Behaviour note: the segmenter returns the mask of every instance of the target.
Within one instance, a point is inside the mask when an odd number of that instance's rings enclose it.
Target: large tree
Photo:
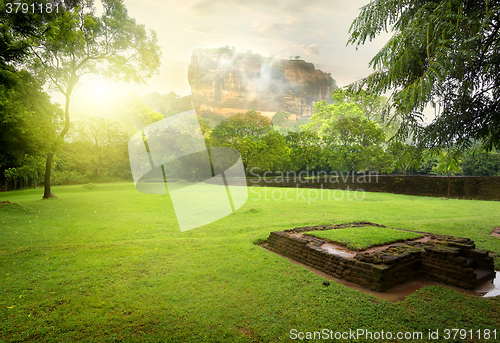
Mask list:
[[[40,6],[45,6],[46,1],[43,2],[30,0],[26,0],[22,2],[10,2],[0,1],[0,70],[8,69],[14,71],[17,64],[21,63],[27,55],[31,41],[34,38],[43,36],[47,24],[51,22],[58,14],[58,12],[45,10],[39,11]],[[3,84],[5,80],[0,77],[0,84]],[[37,11],[31,9],[35,4],[37,8]],[[58,1],[58,6],[60,6],[61,1]],[[22,9],[29,9],[26,11]],[[41,8],[46,9],[46,7]]]
[[[36,164],[53,148],[56,141],[53,137],[58,123],[59,109],[50,103],[50,97],[42,91],[42,82],[24,70],[20,70],[29,52],[29,44],[32,39],[43,35],[43,26],[55,17],[56,13],[21,11],[10,10],[5,2],[0,2],[0,145],[0,180],[8,179],[5,173],[8,168],[12,175],[18,174],[21,169]],[[31,1],[27,1],[23,4],[31,4]]]
[[[323,139],[325,144],[325,155],[329,165],[333,170],[346,171],[348,172],[353,171],[366,170],[386,173],[391,171],[389,167],[393,161],[391,155],[383,150],[382,145],[385,142],[386,136],[381,127],[373,121],[362,117],[346,117],[331,123],[325,130],[325,135]]]
[[[302,131],[300,132],[290,132],[285,136],[285,140],[289,149],[289,158],[288,169],[293,171],[306,170],[320,170],[324,167],[325,162],[321,140],[317,133],[309,131]]]
[[[144,26],[136,23],[134,19],[129,17],[126,9],[121,0],[102,0],[103,12],[101,16],[97,16],[93,1],[77,1],[73,7],[59,6],[60,14],[45,26],[44,35],[31,40],[32,65],[34,69],[43,74],[50,80],[50,84],[65,97],[64,115],[65,119],[65,124],[59,135],[63,139],[70,127],[70,119],[69,112],[71,96],[79,83],[81,76],[88,74],[97,74],[113,80],[118,80],[142,82],[158,71],[161,54],[157,41],[156,33],[152,31],[148,34]],[[44,198],[51,197],[50,186],[51,167],[54,151],[48,154],[46,165]]]
[[[331,98],[332,102],[331,105],[325,101],[321,101],[315,104],[314,113],[308,124],[304,125],[303,129],[311,131],[318,132],[320,136],[324,136],[324,130],[334,122],[347,117],[364,117],[368,120],[374,121],[380,125],[391,138],[393,136],[398,124],[397,120],[390,123],[382,115],[382,110],[387,102],[386,98],[375,93],[364,90],[355,90],[348,88],[333,90]]]
[[[247,173],[251,171],[254,167],[257,173],[261,171],[274,170],[278,170],[281,166],[286,155],[287,147],[283,136],[272,128],[272,123],[270,119],[263,116],[258,111],[247,111],[249,112],[236,114],[222,121],[212,130],[208,141],[211,146],[220,147],[230,147],[239,151]]]
[[[419,149],[447,146],[451,144],[464,151],[478,139],[488,148],[498,147],[500,143],[500,0],[418,0],[414,1],[396,0],[373,0],[362,8],[360,14],[351,25],[348,43],[360,45],[374,38],[381,32],[392,30],[393,36],[369,63],[376,71],[356,85],[381,93],[393,91],[391,101],[385,110],[387,115],[392,108],[403,119],[398,134],[401,139],[412,138]],[[436,116],[430,125],[424,125],[422,112],[428,103],[436,107]]]
[[[48,95],[42,91],[40,84],[26,71],[16,71],[7,69],[0,69],[0,116],[0,181],[8,178],[5,174],[5,170],[9,169],[13,171],[26,166],[28,161],[37,162],[49,153],[49,151],[54,149],[58,142],[55,136],[56,131],[59,127],[62,112],[60,108],[52,104]]]

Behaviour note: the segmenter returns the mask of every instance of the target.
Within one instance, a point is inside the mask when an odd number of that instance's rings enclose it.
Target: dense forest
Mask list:
[[[275,174],[296,171],[343,173],[414,174],[425,175],[446,175],[447,156],[446,152],[423,154],[419,164],[414,163],[411,154],[411,144],[390,140],[397,129],[397,123],[386,123],[377,114],[386,99],[366,93],[355,94],[345,90],[337,90],[332,95],[333,103],[317,102],[313,116],[307,120],[292,120],[293,116],[284,112],[278,112],[271,118],[264,117],[257,111],[249,111],[226,118],[219,116],[198,117],[207,146],[221,146],[232,147],[240,151],[248,175],[260,175],[271,170]],[[88,116],[75,122],[65,139],[57,144],[57,153],[54,158],[52,184],[65,184],[132,180],[127,147],[130,137],[139,129],[159,120],[190,109],[190,101],[172,92],[164,95],[155,92],[142,97],[132,94],[117,100],[108,112],[108,118]],[[39,186],[44,178],[46,146],[50,143],[36,138],[47,136],[45,132],[57,132],[61,126],[61,109],[50,103],[48,96],[38,88],[28,73],[18,73],[19,80],[10,90],[10,95],[22,111],[17,120],[8,120],[7,112],[3,111],[2,130],[2,147],[11,147],[3,150],[1,170],[4,188],[8,190]],[[494,151],[464,155],[450,171],[451,175],[490,176],[500,176],[500,154]],[[30,97],[22,97],[29,92]]]

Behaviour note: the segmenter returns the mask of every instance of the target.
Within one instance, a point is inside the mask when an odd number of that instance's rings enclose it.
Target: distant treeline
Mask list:
[[[215,115],[198,118],[207,146],[233,147],[240,152],[248,176],[276,174],[288,172],[325,173],[375,173],[380,174],[500,176],[500,154],[495,151],[463,156],[453,168],[445,168],[450,166],[446,151],[430,154],[415,164],[411,145],[390,139],[397,130],[397,123],[388,124],[377,116],[377,107],[383,104],[384,98],[366,94],[356,98],[353,94],[340,90],[333,93],[333,105],[322,101],[315,105],[315,114],[308,120],[294,121],[294,116],[284,112],[278,112],[270,119],[253,110],[226,118]],[[64,141],[52,143],[57,147],[53,168],[52,184],[66,184],[96,182],[132,181],[127,147],[130,137],[142,128],[154,122],[191,108],[190,100],[172,92],[166,95],[154,93],[141,97],[132,94],[117,101],[115,109],[107,113],[108,118],[89,117],[74,124]],[[25,149],[9,150],[13,157],[0,165],[0,178],[4,190],[38,187],[43,179],[45,169],[43,149],[37,150],[30,145],[39,133],[41,122],[20,121],[7,125],[13,137],[24,144]],[[53,119],[45,122],[45,130],[57,130],[60,125],[56,110],[48,105],[47,113],[54,113]],[[194,163],[187,175],[199,176]],[[40,98],[44,101],[43,93],[39,93]]]

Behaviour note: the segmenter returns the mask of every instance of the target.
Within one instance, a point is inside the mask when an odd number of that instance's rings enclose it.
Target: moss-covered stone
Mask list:
[[[324,241],[317,238],[306,238],[294,234],[309,231],[311,227],[306,229],[300,228],[278,232],[271,232],[266,244],[268,249],[286,256],[331,275],[357,283],[362,286],[375,290],[383,291],[407,280],[417,278],[427,278],[448,284],[469,289],[473,288],[479,282],[473,268],[478,267],[493,271],[493,257],[486,252],[474,248],[474,244],[470,239],[466,238],[426,234],[432,241],[424,242],[409,242],[393,244],[385,250],[371,253],[359,252],[352,258],[334,255],[321,248]],[[332,226],[318,226],[318,230],[336,229]],[[371,225],[379,224],[367,223]]]

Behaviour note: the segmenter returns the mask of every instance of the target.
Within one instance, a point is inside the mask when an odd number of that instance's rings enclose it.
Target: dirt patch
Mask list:
[[[490,234],[490,236],[493,236],[500,237],[500,227],[496,227]]]
[[[11,204],[11,202],[7,201],[0,201],[0,205],[7,204]]]
[[[375,252],[380,252],[385,250],[396,243],[397,242],[394,242],[392,243],[380,246],[375,246],[367,249],[362,252],[370,253]],[[433,240],[431,241],[435,241],[430,236],[426,236],[424,237],[419,239],[413,240],[407,240],[404,242],[419,242],[423,243]]]
[[[242,328],[238,328],[238,333],[241,335],[245,336],[249,338],[252,338],[253,336],[253,330],[249,329],[250,328],[240,327]]]

